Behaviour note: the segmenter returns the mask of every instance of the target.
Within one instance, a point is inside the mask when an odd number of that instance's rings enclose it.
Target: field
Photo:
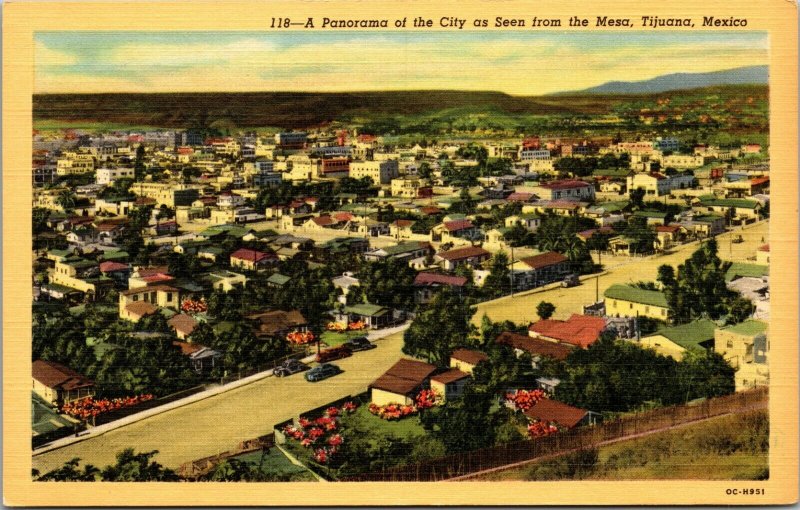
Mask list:
[[[582,479],[587,480],[696,479],[719,480],[755,480],[768,478],[769,451],[768,411],[758,411],[752,413],[721,417],[641,438],[621,442],[592,451],[579,452],[509,470],[483,476],[478,480],[485,481]]]
[[[293,481],[297,482],[302,481],[317,481],[304,467],[294,464],[279,450],[273,447],[262,457],[262,451],[257,451],[233,457],[238,460],[256,465],[261,465],[261,471],[266,474],[275,476],[279,478],[288,477]]]
[[[350,331],[344,332],[326,331],[321,334],[321,341],[329,347],[334,347],[343,344],[353,338],[367,335],[365,331]]]

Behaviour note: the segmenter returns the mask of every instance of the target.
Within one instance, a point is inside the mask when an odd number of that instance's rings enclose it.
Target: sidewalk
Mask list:
[[[187,397],[122,418],[93,428],[76,437],[72,436],[59,439],[34,450],[32,456],[36,456],[52,450],[74,444],[153,416],[203,400],[252,383],[273,375],[273,371],[271,369],[238,380],[224,385],[217,385]],[[404,330],[408,328],[409,323],[405,323],[400,326],[369,332],[367,336],[370,340],[374,341]],[[301,360],[305,363],[310,363],[314,361],[316,353]]]

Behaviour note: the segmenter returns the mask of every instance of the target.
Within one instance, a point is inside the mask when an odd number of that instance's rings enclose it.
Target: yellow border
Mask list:
[[[3,291],[4,502],[9,505],[265,505],[294,505],[347,504],[382,505],[445,504],[463,505],[566,504],[749,504],[797,502],[798,459],[797,256],[797,10],[793,1],[763,0],[642,2],[560,1],[551,0],[495,2],[472,0],[467,2],[441,1],[434,6],[418,1],[399,5],[386,1],[320,0],[297,2],[164,2],[8,3],[4,4],[3,58]],[[771,372],[771,465],[769,482],[699,482],[691,481],[491,483],[479,482],[405,484],[227,484],[67,484],[30,482],[29,402],[31,291],[30,283],[31,133],[31,95],[33,84],[33,32],[45,30],[268,30],[270,16],[340,16],[343,12],[363,18],[412,16],[511,17],[595,15],[732,16],[748,18],[747,30],[768,30],[770,38],[772,195],[771,248],[772,269]],[[744,486],[766,488],[766,496],[725,496],[725,489]]]

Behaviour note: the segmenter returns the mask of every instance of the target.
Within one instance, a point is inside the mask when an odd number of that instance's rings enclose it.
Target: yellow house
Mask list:
[[[208,279],[211,283],[214,289],[222,290],[224,292],[228,292],[237,287],[245,287],[246,285],[247,278],[242,274],[224,270],[218,270],[208,274]]]
[[[488,360],[488,357],[485,353],[478,351],[466,349],[457,349],[450,355],[450,367],[459,370],[468,374],[472,374],[474,367],[476,366],[482,361]]]
[[[760,336],[766,336],[768,328],[768,323],[757,320],[747,320],[742,323],[715,330],[714,343],[714,350],[725,358],[733,367],[738,369],[744,364],[752,362],[754,358],[754,349],[755,339]]]
[[[58,405],[95,395],[95,390],[94,382],[64,365],[50,361],[36,360],[32,365],[33,391],[50,404]]]
[[[624,285],[613,285],[604,292],[606,315],[611,316],[643,316],[667,322],[669,307],[666,298],[662,292],[641,289]]]
[[[392,403],[411,405],[419,391],[429,384],[431,374],[436,370],[435,366],[419,361],[407,359],[401,359],[369,386],[371,397],[371,402],[377,405],[382,406]]]
[[[464,388],[470,377],[468,373],[462,371],[457,369],[451,369],[442,373],[431,376],[430,381],[430,388],[445,401],[451,399],[460,397],[463,394]]]
[[[671,357],[679,361],[683,358],[684,354],[687,350],[699,350],[713,348],[717,326],[712,320],[701,319],[682,325],[663,329],[652,335],[642,338],[640,345],[646,348],[652,348],[660,354]]]
[[[163,307],[177,309],[180,303],[180,291],[176,288],[164,285],[157,285],[155,286],[135,288],[120,292],[119,297],[119,314],[120,318],[134,322],[136,322],[143,317],[155,312],[159,307]],[[145,303],[149,306],[144,306],[140,303]]]

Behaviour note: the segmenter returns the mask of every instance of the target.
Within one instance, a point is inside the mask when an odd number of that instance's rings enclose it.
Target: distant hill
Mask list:
[[[660,76],[649,80],[632,82],[614,81],[597,86],[574,92],[563,92],[556,95],[579,94],[643,94],[658,93],[667,91],[725,85],[768,85],[768,65],[758,65],[705,73],[677,73]]]

